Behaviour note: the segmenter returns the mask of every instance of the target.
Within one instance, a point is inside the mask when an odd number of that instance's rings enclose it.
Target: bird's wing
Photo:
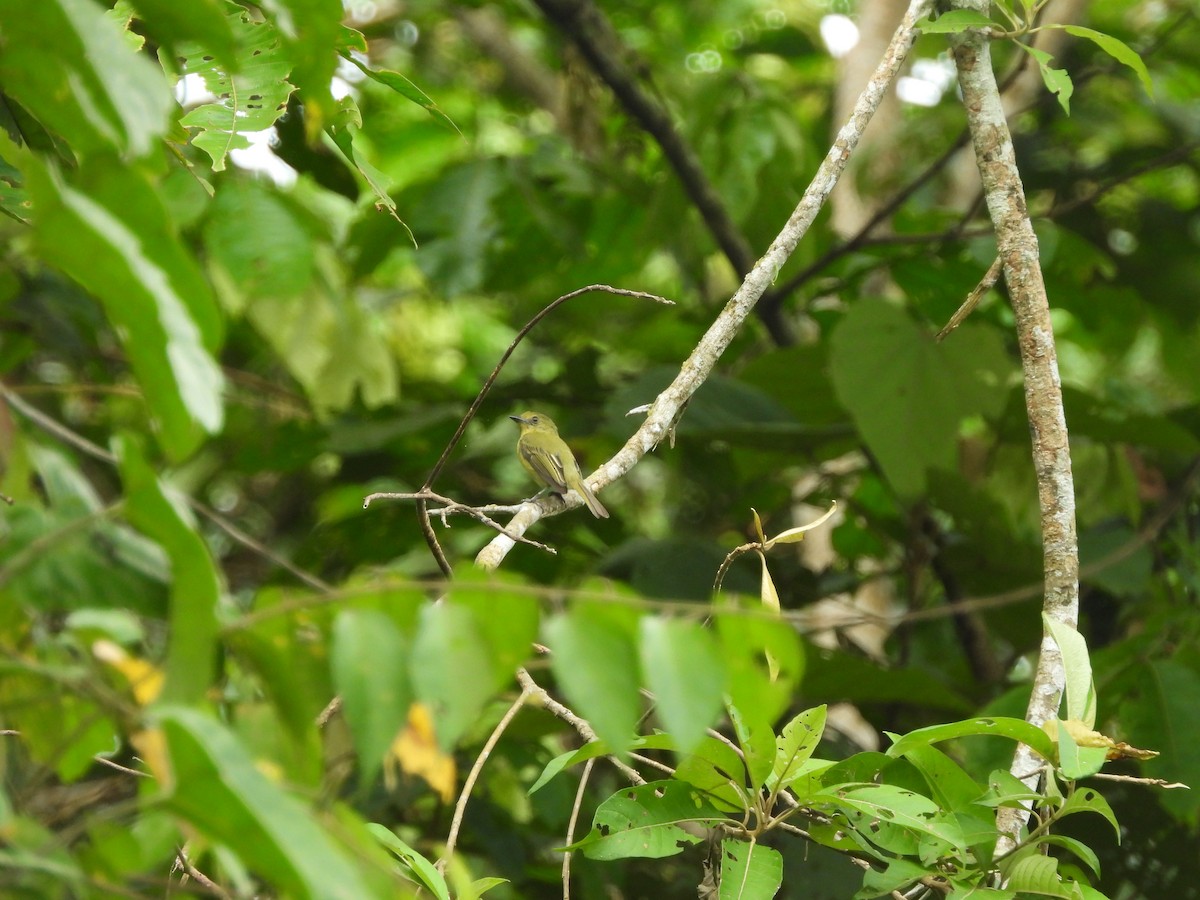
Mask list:
[[[556,455],[549,453],[529,452],[523,449],[522,454],[539,479],[548,486],[556,493],[565,494],[568,489],[562,462]]]

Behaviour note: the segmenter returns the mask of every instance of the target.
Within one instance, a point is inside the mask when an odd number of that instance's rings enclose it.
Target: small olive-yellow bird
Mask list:
[[[569,488],[574,490],[583,498],[592,514],[598,518],[608,518],[608,512],[595,495],[583,481],[580,467],[571,450],[558,434],[557,427],[549,417],[537,412],[527,411],[518,416],[509,416],[520,426],[520,434],[517,445],[517,456],[525,470],[540,484],[563,497]]]

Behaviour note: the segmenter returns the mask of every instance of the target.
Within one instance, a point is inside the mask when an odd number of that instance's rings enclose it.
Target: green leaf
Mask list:
[[[310,810],[267,778],[232,733],[216,719],[189,708],[165,706],[156,710],[157,721],[166,739],[172,786],[166,798],[167,805],[211,841],[234,848],[244,863],[267,878],[280,891],[290,895],[358,900],[373,894],[355,865],[315,820]]]
[[[197,702],[205,697],[215,676],[218,627],[217,612],[220,590],[216,568],[207,546],[195,528],[195,523],[181,497],[161,483],[146,461],[136,440],[129,436],[119,436],[114,445],[125,493],[125,509],[130,522],[144,534],[158,542],[171,562],[171,593],[166,672],[163,699],[170,701]]]
[[[1107,747],[1093,747],[1079,746],[1064,723],[1060,719],[1057,723],[1059,756],[1059,771],[1063,778],[1072,781],[1088,777],[1095,774],[1101,770],[1106,760]]]
[[[721,609],[716,615],[716,630],[728,679],[728,692],[734,704],[746,716],[771,724],[786,710],[804,673],[805,657],[795,630],[790,623],[734,609]],[[773,660],[777,669],[776,677],[772,678],[768,659]]]
[[[976,706],[924,669],[885,669],[871,661],[850,653],[813,653],[808,657],[809,661],[805,679],[805,692],[821,697],[830,703],[844,701],[859,703],[908,702],[914,697],[920,697],[924,705],[947,710],[953,713],[967,713]]]
[[[411,694],[407,671],[407,648],[404,636],[385,613],[372,610],[348,609],[341,611],[334,623],[330,653],[333,678],[357,751],[364,781],[368,782],[374,777],[388,750],[406,720]]]
[[[713,635],[696,622],[647,615],[641,622],[639,648],[641,666],[647,685],[654,694],[656,713],[667,731],[674,736],[681,752],[688,752],[698,744],[720,715],[726,680],[721,656]]]
[[[428,706],[441,750],[449,752],[460,738],[476,721],[493,692],[493,666],[488,647],[480,634],[470,610],[449,603],[431,603],[422,608],[409,662],[409,674],[417,700]]]
[[[185,41],[194,41],[205,47],[228,68],[235,68],[237,64],[234,38],[226,12],[227,8],[220,0],[190,0],[186,3],[180,3],[176,0],[131,0],[148,34],[155,38],[158,43],[173,47]]]
[[[352,405],[359,400],[370,409],[396,400],[399,393],[399,381],[394,356],[382,331],[379,315],[362,308],[354,296],[326,296],[322,289],[315,288],[299,297],[259,297],[249,309],[249,318],[285,361],[291,373],[307,391],[319,417],[325,418]]]
[[[895,757],[903,756],[910,748],[968,736],[985,736],[1002,737],[1026,744],[1049,761],[1056,758],[1055,744],[1043,730],[1023,720],[1009,717],[978,717],[960,721],[918,729],[901,737],[886,751],[888,756]]]
[[[45,0],[32,4],[17,0],[0,0],[0,18],[4,23],[4,47],[0,57],[0,84],[31,114],[65,139],[76,153],[116,152],[126,157],[140,157],[147,154],[165,133],[173,103],[163,72],[148,57],[130,48],[120,27],[106,15],[102,5],[86,0]]]
[[[1099,857],[1092,848],[1080,840],[1063,835],[1055,834],[1044,834],[1039,837],[1037,843],[1046,844],[1063,848],[1078,857],[1098,879],[1101,874]]]
[[[1153,83],[1149,73],[1141,57],[1125,43],[1113,36],[1078,25],[1052,25],[1051,27],[1060,27],[1073,36],[1085,38],[1092,41],[1102,50],[1119,62],[1133,70],[1141,82],[1147,94],[1153,97]]]
[[[484,894],[491,889],[500,885],[508,883],[508,879],[497,877],[486,877],[475,880],[469,884],[465,890],[460,891],[457,896],[457,900],[477,900]]]
[[[501,573],[486,573],[474,567],[456,576],[450,596],[450,603],[470,610],[479,634],[487,645],[493,666],[492,688],[499,690],[511,684],[517,669],[530,658],[537,635],[540,611],[538,601],[520,580]]]
[[[914,746],[904,752],[904,756],[921,774],[928,784],[934,799],[946,810],[959,810],[969,808],[984,792],[985,788],[968,775],[964,769],[946,754],[931,745]]]
[[[947,895],[946,900],[1015,900],[1017,894],[1013,891],[973,886],[957,888]]]
[[[613,752],[605,741],[590,741],[578,750],[566,752],[557,756],[548,763],[527,793],[531,795],[564,770],[587,760],[609,755]],[[632,741],[628,750],[653,749],[675,749],[675,743],[671,735],[658,734],[639,737]]]
[[[187,251],[182,246],[152,186],[140,173],[111,161],[82,169],[70,185],[56,169],[31,162],[26,173],[34,200],[37,237],[46,259],[99,298],[122,340],[158,431],[158,440],[171,458],[181,461],[193,451],[206,432],[217,433],[223,425],[223,376],[212,355],[221,340],[221,320],[211,293]]]
[[[596,607],[578,604],[566,613],[552,618],[546,625],[546,641],[552,650],[551,668],[571,707],[591,724],[600,739],[606,742],[615,754],[624,754],[633,738],[641,708],[639,690],[640,686],[637,653],[632,637],[627,630]]]
[[[770,788],[785,788],[802,772],[804,765],[816,750],[824,731],[828,706],[823,704],[799,713],[783,729],[776,741],[775,764],[766,785]]]
[[[780,853],[755,841],[745,841],[726,838],[721,844],[721,877],[718,900],[770,900],[775,896],[782,884],[783,872],[783,859]]]
[[[833,333],[831,340],[831,375],[838,397],[852,416],[861,435],[897,491],[906,498],[923,494],[929,469],[954,471],[957,459],[957,438],[960,421],[970,415],[996,416],[1002,408],[1006,397],[1005,380],[1012,367],[998,332],[990,328],[962,326],[949,340],[937,344],[899,308],[881,301],[865,300],[853,304]]]
[[[1026,803],[1039,803],[1045,799],[1041,793],[1030,788],[1006,770],[995,770],[989,775],[987,792],[974,802],[979,805],[989,807],[1007,806],[1015,808]]]
[[[192,142],[212,158],[214,171],[223,171],[228,151],[251,146],[244,134],[269,129],[286,109],[287,101],[294,87],[288,80],[292,58],[283,50],[281,36],[272,24],[265,21],[253,22],[243,9],[228,15],[228,21],[237,44],[237,66],[236,71],[220,61],[206,46],[186,44],[177,47],[183,73],[202,77],[206,88],[217,98],[191,109],[180,121],[183,126],[200,130]]]
[[[716,807],[729,812],[742,812],[749,808],[746,785],[747,775],[746,766],[741,756],[728,743],[711,736],[706,736],[693,750],[678,762],[674,776],[678,780],[694,786]]]
[[[689,845],[697,843],[704,838],[694,829],[684,829],[683,824],[706,826],[725,818],[705,800],[700,792],[689,785],[676,781],[660,781],[621,790],[601,803],[595,814],[591,832],[569,849],[581,849],[590,859],[611,860],[631,857],[660,858],[676,855]]]
[[[203,233],[214,280],[223,286],[222,298],[227,308],[238,314],[247,307],[254,311],[253,302],[263,297],[294,298],[312,288],[316,280],[316,237],[313,227],[289,200],[260,181],[232,179],[223,184],[208,212]],[[277,345],[279,353],[291,367],[297,351],[284,344]],[[276,321],[286,326],[289,321],[272,306]],[[310,322],[321,322],[323,318],[306,311]],[[264,337],[271,338],[271,330],[263,326]],[[293,302],[293,307],[306,305]]]
[[[345,13],[341,0],[264,0],[263,7],[271,15],[288,48],[293,65],[289,78],[299,90],[305,106],[305,125],[309,141],[315,140],[325,126],[337,113],[329,88],[338,62],[335,49],[340,43],[343,33],[342,19]]]
[[[461,132],[452,120],[440,110],[434,101],[409,79],[401,73],[384,69],[374,69],[365,65],[349,53],[344,53],[343,57],[353,64],[368,77],[402,95],[424,109],[440,124],[461,135]]]
[[[325,130],[328,140],[343,156],[348,164],[357,170],[367,183],[376,197],[376,209],[386,210],[405,230],[410,240],[416,248],[415,238],[405,222],[398,216],[396,204],[388,192],[385,176],[365,159],[355,148],[354,143],[357,128],[361,126],[361,119],[354,97],[347,96],[340,101],[338,114]]]
[[[383,825],[376,823],[368,823],[366,827],[381,845],[396,855],[438,900],[450,900],[450,891],[443,876],[432,863]]]
[[[1064,882],[1058,872],[1058,861],[1050,857],[1035,855],[1027,855],[1019,859],[1007,870],[1005,884],[1015,891],[1031,893],[1043,896],[1064,898],[1064,900],[1074,900],[1076,894],[1073,889],[1074,885]]]
[[[885,825],[916,835],[928,835],[962,853],[968,848],[966,838],[956,821],[942,814],[937,804],[927,797],[890,784],[873,784],[832,791],[809,798],[813,805],[832,806],[843,811],[851,825],[857,828],[863,836],[887,850],[902,853],[911,852],[909,842],[900,836],[889,832]]]
[[[1102,795],[1094,789],[1083,787],[1075,790],[1068,796],[1059,813],[1060,817],[1081,812],[1091,812],[1101,815],[1112,825],[1119,843],[1121,839],[1120,828],[1111,807]]]
[[[776,739],[770,719],[752,711],[749,715],[744,714],[739,707],[730,702],[725,705],[746,765],[749,776],[749,784],[756,791],[767,782],[774,768],[776,756]]]
[[[1043,623],[1058,645],[1062,656],[1066,675],[1065,697],[1067,702],[1067,717],[1081,722],[1089,729],[1094,728],[1096,715],[1096,697],[1090,658],[1086,642],[1078,630],[1048,617],[1043,613]]]
[[[888,862],[883,870],[869,868],[864,875],[863,886],[854,896],[853,900],[870,900],[874,898],[892,895],[894,891],[903,893],[902,889],[918,882],[930,873],[926,867],[903,859],[896,859]]]
[[[1052,68],[1049,64],[1053,57],[1046,51],[1017,42],[1016,45],[1029,54],[1036,62],[1045,85],[1048,90],[1056,96],[1065,113],[1070,114],[1069,104],[1073,91],[1073,83],[1066,71]]]
[[[943,13],[935,19],[926,18],[919,21],[916,26],[922,33],[929,34],[941,33],[948,34],[955,34],[963,32],[970,28],[986,28],[991,29],[996,27],[996,23],[985,15],[974,10],[954,9]]]

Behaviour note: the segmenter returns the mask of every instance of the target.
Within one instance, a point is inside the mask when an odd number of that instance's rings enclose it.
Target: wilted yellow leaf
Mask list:
[[[409,774],[421,776],[447,804],[453,799],[456,779],[456,767],[452,757],[443,753],[438,747],[429,710],[424,704],[414,702],[409,709],[407,723],[392,743],[385,764],[385,779],[390,783],[394,782],[396,767]]]
[[[124,648],[112,641],[103,639],[93,642],[92,649],[94,656],[121,674],[129,683],[136,702],[142,706],[148,705],[156,699],[161,691],[165,677],[163,671],[147,661],[130,656]]]

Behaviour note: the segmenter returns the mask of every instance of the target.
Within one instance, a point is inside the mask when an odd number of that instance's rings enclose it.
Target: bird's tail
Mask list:
[[[579,486],[579,491],[589,509],[594,516],[598,518],[608,518],[609,514],[607,510],[587,485],[580,479]]]

